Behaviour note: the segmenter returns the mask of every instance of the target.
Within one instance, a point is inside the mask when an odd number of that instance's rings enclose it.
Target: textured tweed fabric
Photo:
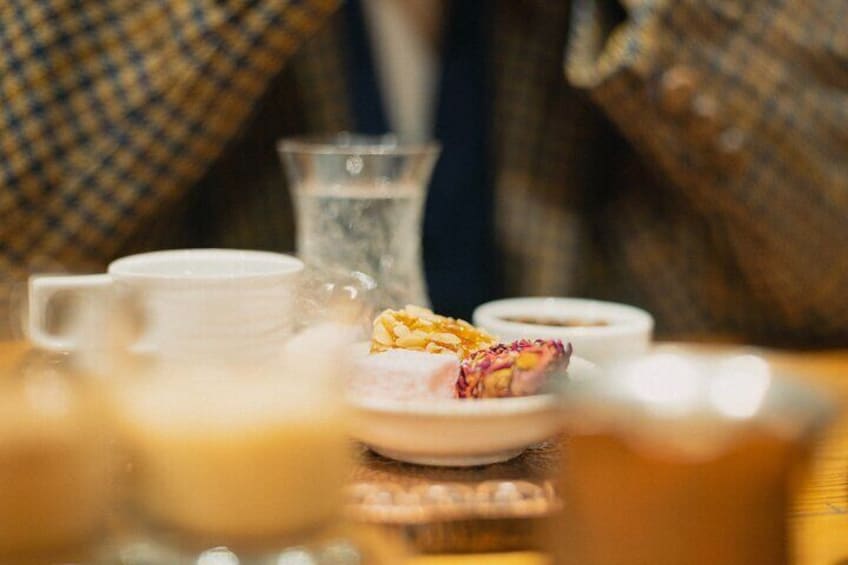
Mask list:
[[[848,4],[843,0],[647,0],[615,3],[599,0],[497,2],[491,24],[491,157],[499,270],[504,293],[595,296],[635,303],[654,312],[662,335],[727,334],[754,341],[848,344],[848,81]],[[276,138],[306,132],[330,132],[349,128],[343,19],[332,15],[337,3],[323,0],[177,0],[127,1],[16,0],[0,5],[0,278],[15,280],[34,270],[97,270],[117,255],[150,248],[211,245],[293,250],[293,214],[274,150]]]

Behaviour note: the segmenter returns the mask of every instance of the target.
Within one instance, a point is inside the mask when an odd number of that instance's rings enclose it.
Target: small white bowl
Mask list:
[[[473,323],[505,341],[521,339],[560,339],[573,345],[575,354],[587,360],[600,365],[645,354],[651,343],[654,321],[649,313],[636,307],[615,303],[584,299],[568,298],[528,297],[498,300],[481,305],[473,313]],[[591,322],[602,322],[607,325],[559,326],[508,321],[504,318],[571,320]]]
[[[472,466],[502,462],[516,457],[529,447],[555,436],[561,427],[560,399],[556,393],[523,397],[486,399],[455,399],[404,401],[380,399],[349,398],[348,402],[352,412],[352,436],[383,456],[399,461],[432,466]],[[572,356],[567,372],[569,379],[583,379],[596,377],[599,371],[590,362]]]

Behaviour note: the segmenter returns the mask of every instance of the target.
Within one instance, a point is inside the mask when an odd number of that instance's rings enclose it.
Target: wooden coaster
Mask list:
[[[457,468],[418,466],[386,459],[363,447],[359,447],[358,460],[349,488],[349,514],[354,520],[401,531],[417,550],[425,552],[497,551],[537,548],[540,523],[560,508],[560,502],[554,490],[553,479],[556,473],[559,453],[557,442],[552,441],[529,449],[515,459],[502,463],[479,467]]]

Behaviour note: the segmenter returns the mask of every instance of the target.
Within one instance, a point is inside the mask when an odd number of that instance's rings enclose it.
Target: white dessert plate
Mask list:
[[[405,401],[381,399],[349,398],[348,403],[352,410],[352,436],[382,456],[400,461],[422,465],[463,467],[490,464],[512,459],[529,447],[552,437],[559,431],[561,418],[558,414],[559,403],[556,394],[542,394],[526,397],[487,399],[442,399]],[[599,371],[594,364],[572,355],[566,375],[571,379],[582,379],[595,377]]]

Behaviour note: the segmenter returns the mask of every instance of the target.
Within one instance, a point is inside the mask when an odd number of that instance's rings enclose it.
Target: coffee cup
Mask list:
[[[578,298],[538,297],[523,297],[498,300],[481,305],[473,313],[473,323],[506,341],[521,339],[558,339],[573,344],[575,354],[596,364],[604,365],[644,355],[651,345],[654,322],[653,318],[648,312],[630,305]]]
[[[151,353],[170,358],[198,355],[211,351],[221,355],[255,352],[257,348],[272,349],[288,336],[292,328],[296,286],[304,265],[295,257],[270,252],[223,249],[186,249],[151,252],[117,259],[109,265],[106,273],[89,275],[33,276],[29,283],[29,316],[28,327],[31,340],[41,348],[54,351],[78,351],[90,335],[71,322],[67,331],[53,331],[48,322],[48,314],[60,301],[60,296],[69,293],[81,307],[74,309],[88,331],[106,322],[96,317],[105,313],[104,305],[118,296],[130,295],[141,314],[142,326],[130,347],[133,352]]]

